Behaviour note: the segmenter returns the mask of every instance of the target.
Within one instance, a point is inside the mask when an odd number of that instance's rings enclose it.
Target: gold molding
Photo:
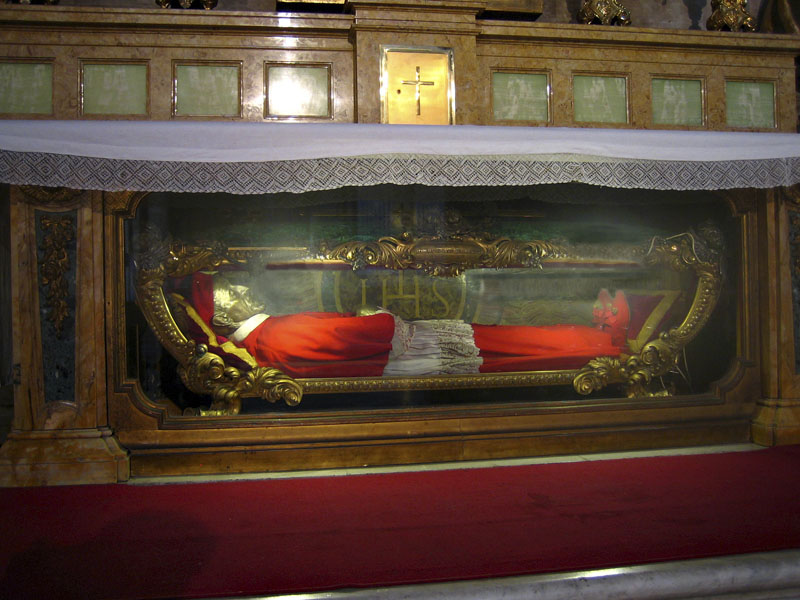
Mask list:
[[[117,213],[123,218],[128,219],[134,217],[139,204],[143,199],[152,192],[128,191],[116,191],[114,192],[103,192],[103,203],[106,210],[112,213]]]
[[[647,389],[653,378],[669,373],[675,366],[684,348],[699,332],[708,320],[720,294],[722,279],[720,257],[715,245],[722,233],[715,229],[709,228],[704,232],[707,236],[705,241],[691,233],[684,233],[667,238],[654,238],[645,260],[647,266],[662,266],[677,271],[692,271],[698,278],[694,298],[686,316],[681,324],[660,334],[658,338],[644,345],[639,353],[625,358],[599,357],[580,370],[573,383],[575,390],[582,394],[587,394],[600,389],[611,383],[624,383],[629,397],[657,395]]]
[[[341,260],[351,264],[355,271],[370,265],[391,269],[410,269],[421,270],[430,275],[444,277],[458,276],[467,269],[478,268],[505,268],[513,266],[541,268],[543,260],[567,256],[565,249],[557,244],[540,240],[524,241],[515,241],[508,238],[492,238],[454,235],[445,239],[435,236],[415,239],[413,234],[405,233],[399,238],[386,236],[371,242],[354,241],[341,244],[331,249],[324,245],[319,249],[323,258],[329,260]]]

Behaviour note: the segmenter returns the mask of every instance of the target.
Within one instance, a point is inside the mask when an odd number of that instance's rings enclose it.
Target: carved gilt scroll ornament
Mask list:
[[[209,409],[200,410],[201,416],[212,416],[235,415],[241,411],[241,399],[243,395],[257,396],[273,403],[283,399],[288,406],[296,406],[302,398],[302,388],[293,380],[277,369],[260,367],[250,370],[241,370],[231,366],[226,366],[222,358],[208,351],[208,347],[199,343],[194,349],[187,365],[180,368],[179,373],[186,386],[194,392],[211,395],[213,401]]]
[[[177,324],[164,294],[163,285],[167,277],[182,277],[203,269],[214,268],[231,261],[224,247],[216,245],[202,246],[187,246],[162,236],[153,228],[142,234],[141,249],[137,254],[137,277],[136,286],[137,300],[144,315],[160,342],[179,363],[178,372],[185,385],[195,393],[210,395],[213,401],[208,410],[201,410],[201,416],[237,415],[241,409],[242,395],[257,396],[273,403],[281,399],[289,406],[297,405],[302,397],[302,387],[277,369],[258,366],[249,370],[226,365],[221,357],[208,351],[208,347],[188,339]]]
[[[600,357],[589,362],[574,379],[573,386],[580,394],[588,394],[613,383],[625,384],[628,397],[656,395],[648,390],[652,380],[675,369],[684,348],[699,332],[708,320],[719,296],[722,280],[719,254],[713,243],[722,236],[718,230],[707,229],[706,243],[693,234],[686,233],[667,238],[654,238],[644,262],[650,266],[663,266],[676,271],[693,271],[697,277],[697,287],[689,311],[681,324],[660,334],[658,338],[644,345],[639,353],[626,358]]]
[[[350,264],[356,270],[369,266],[383,267],[389,269],[410,269],[421,270],[429,275],[447,277],[458,276],[466,270],[476,268],[505,268],[514,266],[540,269],[542,261],[549,258],[558,258],[566,255],[565,250],[556,244],[540,240],[526,241],[515,241],[508,238],[498,238],[463,236],[452,236],[446,239],[427,237],[416,239],[412,234],[406,233],[399,238],[384,237],[374,241],[355,241],[343,243],[332,248],[322,245],[320,249],[321,257],[328,260],[341,260]]]
[[[65,276],[70,268],[70,263],[67,246],[75,237],[75,231],[73,218],[68,216],[60,217],[50,217],[43,214],[40,218],[40,223],[44,234],[40,248],[42,256],[39,267],[42,286],[46,288],[46,304],[49,310],[48,318],[53,324],[57,338],[62,337],[64,321],[70,315],[67,300],[68,292],[68,283]]]
[[[298,405],[304,393],[332,393],[389,390],[476,388],[489,384],[501,386],[571,385],[581,394],[588,394],[614,383],[624,384],[630,397],[665,394],[649,391],[652,380],[674,371],[685,346],[694,339],[710,317],[721,290],[721,231],[707,227],[696,233],[686,233],[667,238],[654,238],[644,260],[646,266],[693,273],[697,279],[696,289],[689,311],[681,324],[662,333],[633,356],[597,357],[580,370],[393,378],[352,378],[295,380],[276,369],[266,367],[238,368],[226,364],[224,358],[205,345],[188,339],[178,325],[162,290],[166,277],[183,277],[200,270],[210,270],[239,261],[223,246],[186,246],[168,239],[143,236],[143,250],[137,256],[137,297],[143,313],[161,343],[179,362],[179,373],[186,386],[194,392],[211,396],[211,407],[199,411],[202,416],[234,415],[240,413],[242,397],[260,397],[271,402],[282,400],[289,406]],[[566,256],[566,252],[557,245],[541,241],[518,242],[504,238],[492,240],[458,237],[444,239],[418,238],[408,235],[400,239],[388,237],[372,242],[349,242],[323,251],[325,260],[345,260],[357,268],[375,266],[391,269],[419,269],[439,276],[453,276],[468,268],[539,267],[544,259]]]
[[[755,21],[749,13],[747,9],[748,5],[747,0],[712,0],[711,5],[712,9],[712,13],[708,20],[706,25],[708,30],[717,31],[729,31],[733,32],[748,31],[755,31],[756,27]]]
[[[585,24],[618,25],[623,26],[627,26],[631,24],[631,16],[629,11],[617,0],[585,0],[577,15],[578,22]]]

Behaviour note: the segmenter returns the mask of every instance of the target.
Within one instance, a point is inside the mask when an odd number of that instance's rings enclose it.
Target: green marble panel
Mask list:
[[[236,65],[177,65],[175,70],[176,84],[175,114],[179,116],[239,116],[241,112],[240,89],[240,67]]]
[[[84,115],[94,114],[107,115],[145,115],[147,111],[147,66],[143,64],[83,64],[82,111]]]
[[[653,78],[651,87],[652,93],[652,106],[653,124],[660,125],[691,126],[703,126],[703,112],[702,81],[689,79],[673,79]]]
[[[520,121],[549,121],[548,105],[549,89],[547,74],[494,72],[492,78],[493,117],[497,121],[507,120]]]
[[[330,117],[330,69],[326,66],[268,66],[267,71],[267,115],[275,117]]]
[[[52,92],[53,88],[53,68],[51,63],[13,62],[0,62],[0,113],[9,114],[53,114]]]
[[[726,81],[726,103],[727,123],[730,127],[753,128],[772,128],[776,127],[775,118],[775,91],[773,82],[745,81]]]
[[[574,118],[575,122],[620,123],[628,123],[626,77],[576,75],[573,80]]]

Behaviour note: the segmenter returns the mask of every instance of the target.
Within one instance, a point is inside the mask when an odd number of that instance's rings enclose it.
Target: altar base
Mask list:
[[[129,479],[129,463],[127,453],[119,444],[108,428],[91,430],[70,430],[43,432],[12,432],[0,451],[0,487],[22,486],[94,484],[116,483]]]
[[[800,400],[794,399],[766,399],[757,402],[757,408],[752,427],[752,441],[760,445],[769,446],[800,443]]]

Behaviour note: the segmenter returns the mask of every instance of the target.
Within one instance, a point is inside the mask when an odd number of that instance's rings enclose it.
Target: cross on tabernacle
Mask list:
[[[436,83],[433,81],[422,81],[420,77],[420,68],[418,65],[416,68],[416,76],[415,80],[403,80],[402,83],[404,85],[415,85],[415,95],[417,111],[416,114],[421,116],[421,108],[420,85],[428,85],[432,86]]]

